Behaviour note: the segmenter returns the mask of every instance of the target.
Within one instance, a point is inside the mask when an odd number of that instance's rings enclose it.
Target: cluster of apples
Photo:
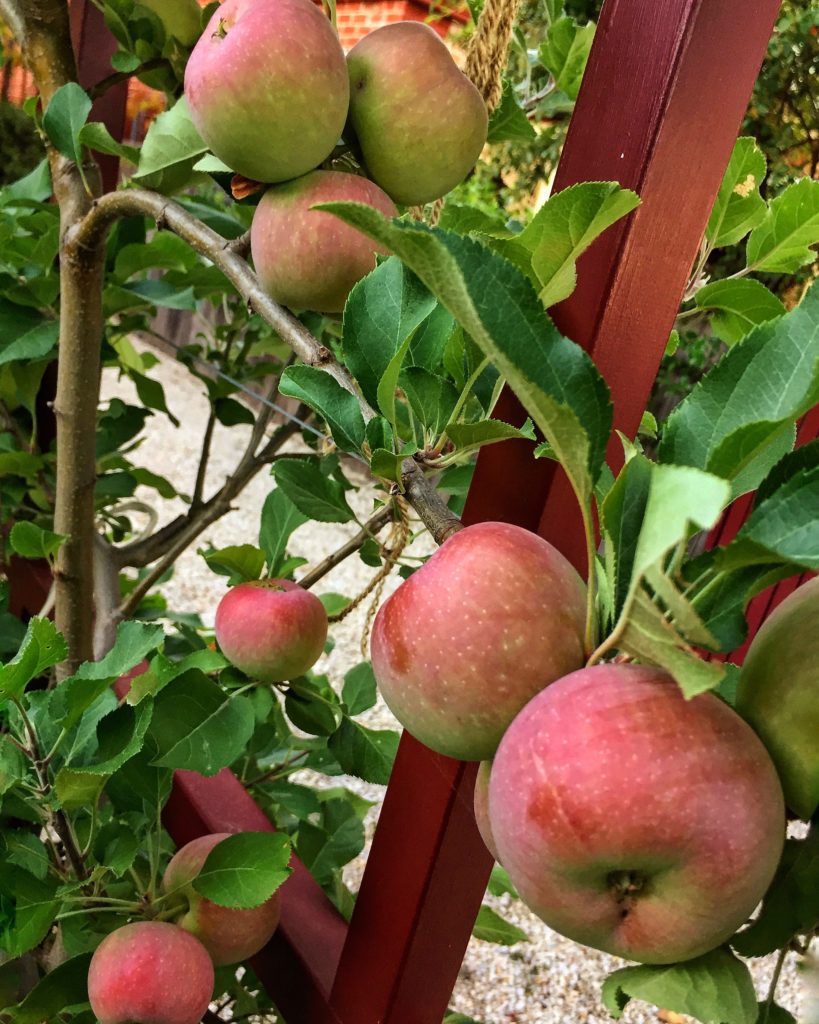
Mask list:
[[[228,837],[227,832],[198,837],[181,848],[170,861],[163,878],[162,889],[169,898],[173,920],[147,920],[130,923],[110,933],[96,949],[89,968],[88,993],[92,1010],[101,1024],[199,1024],[214,993],[214,967],[236,964],[258,952],[269,940],[279,923],[280,905],[278,894],[254,909],[225,908],[201,896],[192,886],[213,847]]]
[[[794,813],[808,819],[819,803],[819,700],[819,580],[804,586],[776,610],[750,647],[739,683],[737,711],[712,693],[686,700],[672,678],[655,667],[619,661],[584,667],[585,585],[567,560],[540,536],[506,523],[481,523],[456,533],[382,605],[373,626],[372,664],[381,693],[399,720],[416,738],[440,754],[481,762],[475,792],[475,817],[487,847],[507,871],[525,903],[553,929],[579,942],[639,962],[663,964],[692,959],[722,944],[748,919],[769,885],[781,857],[785,832],[785,802]]]
[[[456,65],[445,45],[430,27],[416,22],[394,23],[371,32],[345,56],[333,26],[313,0],[223,0],[192,51],[185,73],[185,94],[194,124],[215,155],[241,176],[269,185],[255,212],[251,235],[253,261],[263,287],[275,300],[294,308],[330,313],[341,311],[352,286],[374,267],[374,243],[327,213],[311,210],[312,205],[335,200],[366,203],[388,216],[396,216],[396,204],[421,205],[443,196],[462,180],[476,162],[487,136],[487,110],[478,90]],[[367,176],[319,168],[333,153],[343,134]]]

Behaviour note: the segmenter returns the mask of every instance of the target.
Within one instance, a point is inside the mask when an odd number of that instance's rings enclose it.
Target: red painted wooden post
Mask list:
[[[616,425],[632,437],[636,432],[709,214],[774,23],[779,0],[764,0],[750,10],[744,0],[655,0],[607,0],[557,176],[557,189],[582,180],[616,180],[639,191],[643,206],[597,242],[580,262],[578,290],[554,311],[558,326],[592,353],[612,388]],[[333,1005],[344,1024],[437,1024],[443,1016],[488,874],[489,863],[468,811],[475,768],[434,756],[405,735],[387,794],[333,990]],[[481,455],[465,513],[468,523],[492,517],[536,527],[582,568],[584,560],[581,526],[566,481],[551,462],[534,463],[524,447],[513,442],[487,449]],[[507,394],[497,415],[515,415],[516,402]],[[609,454],[615,467],[622,460],[614,445]],[[731,39],[731,62],[724,61],[725,44]]]

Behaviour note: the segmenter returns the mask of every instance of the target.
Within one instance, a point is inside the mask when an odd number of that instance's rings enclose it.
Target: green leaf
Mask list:
[[[360,853],[364,845],[364,830],[353,806],[347,800],[333,799],[323,804],[320,827],[308,822],[300,822],[297,840],[296,853],[321,885],[329,884],[338,870]]]
[[[307,517],[322,522],[349,522],[355,518],[347,502],[342,486],[336,481],[323,474],[316,459],[312,458],[288,458],[279,460],[274,464],[272,472],[277,484],[298,509]]]
[[[329,739],[328,746],[346,774],[352,775],[369,782],[384,785],[388,783],[399,740],[399,733],[389,730],[372,730],[366,728],[349,718],[345,718],[338,729]]]
[[[378,448],[371,453],[370,468],[373,476],[400,484],[402,480],[402,469],[404,458],[404,454],[397,454],[389,450]]]
[[[43,1021],[56,1021],[65,1010],[73,1006],[80,1006],[87,1003],[87,976],[92,954],[88,952],[74,957],[61,964],[45,975],[35,987],[15,1009],[13,1018],[16,1024],[39,1024]]]
[[[91,110],[92,102],[83,89],[74,81],[60,87],[53,95],[43,116],[43,128],[50,141],[59,152],[81,166],[83,158],[82,144],[79,138],[80,131],[85,123]]]
[[[544,312],[530,282],[512,265],[474,240],[404,222],[389,222],[374,209],[356,204],[328,204],[324,207],[389,247],[414,270],[496,365],[558,454],[582,502],[588,499],[603,462],[611,421],[611,405],[607,387],[586,352],[560,335]]]
[[[486,445],[513,438],[535,441],[535,434],[531,421],[527,419],[520,429],[499,420],[489,419],[472,423],[452,424],[447,428],[447,435],[459,451],[470,451]]]
[[[436,300],[398,258],[390,257],[354,286],[345,306],[343,326],[343,346],[344,362],[357,381],[367,402],[374,407],[378,404],[379,383],[395,355],[434,308]]]
[[[66,642],[49,619],[34,616],[29,622],[21,648],[13,659],[0,667],[0,699],[20,699],[28,683],[48,669],[64,659],[68,652]]]
[[[758,1005],[760,1016],[757,1021],[767,1024],[798,1024],[795,1017],[787,1010],[775,1003],[768,1004],[761,1001]]]
[[[129,760],[141,751],[146,733],[152,719],[153,707],[151,700],[143,700],[135,707],[128,703],[121,705],[102,718],[97,727],[98,748],[93,763],[85,766],[83,770],[92,774],[109,775],[118,770]]]
[[[151,279],[138,281],[127,286],[124,290],[144,299],[152,305],[166,308],[193,311],[196,307],[197,300],[193,287],[178,287],[163,279]]]
[[[474,206],[461,204],[448,200],[442,211],[438,226],[444,230],[454,231],[459,234],[470,234],[474,233],[499,237],[507,237],[512,234],[507,228],[502,212],[498,210],[496,214],[491,214]]]
[[[347,672],[344,677],[344,682],[342,690],[342,699],[349,715],[354,716],[362,713],[375,705],[377,698],[377,690],[375,678],[370,662],[362,662]]]
[[[706,238],[712,247],[720,247],[735,244],[764,219],[767,207],[758,190],[767,172],[765,157],[755,140],[751,137],[740,137],[735,144],[706,228]]]
[[[45,879],[52,866],[46,847],[38,835],[31,832],[18,829],[4,831],[3,839],[9,863],[19,866],[41,880]]]
[[[0,734],[0,796],[12,789],[16,784],[26,776],[28,769],[28,762],[20,749],[11,742],[11,738],[6,734]]]
[[[47,158],[44,158],[35,168],[22,178],[0,189],[0,204],[10,204],[17,200],[29,200],[40,202],[47,200],[53,192],[50,170]]]
[[[278,575],[286,554],[287,545],[292,534],[297,528],[308,521],[308,517],[301,512],[283,490],[276,488],[269,493],[262,508],[260,523],[259,544],[265,553],[269,574],[273,577]]]
[[[0,878],[0,890],[14,902],[14,921],[9,921],[6,913],[0,938],[0,948],[12,956],[19,956],[39,945],[48,933],[59,908],[59,903],[56,897],[56,883],[50,879],[41,880],[26,871],[18,870],[6,878]]]
[[[519,898],[516,890],[506,870],[496,863],[492,869],[488,885],[488,891],[495,896],[500,896],[506,894],[510,895],[515,899]]]
[[[100,122],[91,122],[83,125],[78,134],[78,139],[80,143],[97,152],[116,156],[135,165],[139,164],[140,150],[135,147],[129,146],[115,140],[104,123]]]
[[[523,232],[505,244],[516,251],[524,249],[530,254],[532,271],[539,286],[540,300],[548,307],[569,296],[576,286],[576,260],[601,233],[639,205],[639,198],[634,192],[620,188],[616,182],[584,182],[572,186],[551,196]],[[496,243],[500,252],[504,253],[504,243]]]
[[[563,16],[554,21],[549,27],[544,41],[539,48],[538,54],[542,63],[551,73],[560,89],[572,100],[576,100],[595,33],[595,24],[591,22],[581,26],[569,16]]]
[[[66,711],[60,722],[61,726],[67,729],[71,728],[86,710],[113,682],[136,666],[164,641],[164,631],[162,626],[127,620],[117,626],[116,639],[113,648],[99,662],[87,662],[81,665],[75,674],[61,684],[60,691],[65,701]]]
[[[209,777],[232,763],[244,751],[253,732],[255,723],[252,703],[244,695],[227,696],[220,686],[197,670],[190,670],[166,686],[157,696],[149,734],[157,749],[152,764],[159,767],[193,770]]]
[[[136,273],[155,269],[175,270],[184,273],[199,265],[200,261],[196,253],[179,237],[167,231],[158,231],[150,240],[142,242],[124,245],[117,253],[115,265],[115,276],[123,283]],[[145,368],[140,360],[137,368],[141,370]]]
[[[158,682],[158,689],[162,688],[170,682],[191,669],[198,669],[206,674],[217,672],[224,668],[229,664],[222,654],[209,648],[204,648],[190,652],[179,660],[173,661],[159,653],[152,659],[150,669]],[[137,704],[145,694],[135,695],[133,685],[128,697],[128,703]]]
[[[220,575],[229,576],[228,582],[230,586],[247,581],[258,580],[262,575],[265,563],[265,555],[263,551],[251,544],[242,544],[202,553],[205,560],[211,570]]]
[[[742,339],[754,326],[782,316],[786,311],[782,302],[758,280],[746,279],[716,281],[698,290],[694,297],[696,308],[709,311],[714,333],[730,346]]]
[[[279,385],[279,393],[308,404],[326,421],[336,445],[342,450],[348,452],[359,452],[363,444],[365,431],[365,424],[357,398],[346,389],[325,371],[304,365],[295,365],[287,368],[282,375]]]
[[[402,371],[399,378],[399,384],[405,395],[415,416],[423,428],[436,438],[449,421],[458,401],[459,393],[451,382],[423,368],[411,366]]]
[[[756,271],[791,273],[814,260],[817,254],[810,248],[819,241],[819,180],[804,177],[786,188],[771,201],[765,217],[749,236],[746,249],[747,266]]]
[[[633,997],[676,1012],[691,1015],[704,1024],[756,1024],[758,1008],[753,984],[747,967],[724,949],[717,949],[701,957],[682,963],[666,966],[643,965],[623,968],[610,975],[603,984],[602,997],[605,1006],[616,1019],[620,1019],[625,1006]]]
[[[783,854],[774,879],[764,897],[761,910],[752,923],[732,938],[731,945],[740,955],[748,957],[762,956],[784,947],[795,935],[808,934],[819,925],[819,827],[814,825],[805,840],[787,840]]]
[[[504,79],[503,84],[503,90],[500,102],[490,116],[488,130],[487,142],[491,144],[506,141],[517,141],[528,142],[536,137],[535,129],[528,119],[516,96],[511,81]]]
[[[524,931],[503,918],[487,905],[482,905],[478,913],[472,933],[475,938],[483,941],[506,946],[511,946],[521,942],[529,941],[529,937]]]
[[[625,628],[617,647],[642,661],[660,666],[674,678],[686,699],[719,687],[726,675],[726,669],[721,663],[714,661],[705,661],[685,640],[677,628],[669,623],[661,608],[648,595],[644,589],[639,589],[629,610]],[[712,639],[708,646],[717,647]],[[692,617],[696,614],[691,606],[690,613]],[[706,629],[697,619],[699,628]],[[684,600],[679,594],[680,603]]]
[[[799,471],[763,501],[756,506],[731,543],[716,553],[715,562],[717,568],[723,570],[748,566],[786,563],[801,568],[814,570],[819,569],[819,517],[815,514],[819,504],[819,466]]]
[[[386,368],[379,382],[377,390],[377,406],[392,426],[396,428],[396,391],[401,370],[410,345],[411,336],[407,336],[404,341],[395,353]]]
[[[253,413],[246,405],[234,399],[226,397],[218,397],[213,404],[214,414],[218,422],[224,426],[229,427],[240,425],[253,425],[256,421]]]
[[[233,835],[217,844],[208,855],[200,872],[193,882],[194,889],[208,900],[225,907],[247,909],[259,906],[268,900],[292,872],[288,866],[291,854],[290,838],[282,832],[249,832]]]
[[[290,686],[285,699],[285,711],[289,719],[304,732],[316,736],[330,736],[338,729],[343,717],[343,712],[337,695],[323,676],[317,676],[313,678],[303,677],[290,681]]]
[[[50,558],[55,555],[66,538],[60,535],[44,529],[29,521],[22,521],[15,524],[10,531],[8,539],[11,549],[17,554],[26,559]]]
[[[721,360],[677,407],[667,420],[659,450],[661,461],[699,467],[732,481],[743,473],[743,487],[750,490],[767,472],[769,465],[757,462],[759,473],[746,473],[763,451],[819,400],[819,283],[815,283],[797,308],[776,320],[757,326]]]
[[[149,128],[141,149],[138,169],[134,176],[134,180],[145,187],[152,188],[167,194],[183,187],[189,180],[198,158],[209,149],[202,140],[193,124],[185,99],[181,97],[171,109],[162,113],[154,120]]]
[[[55,320],[49,320],[40,323],[26,331],[15,336],[4,333],[0,355],[0,365],[20,360],[33,361],[45,358],[54,350],[57,344],[59,332],[59,323]],[[7,319],[0,314],[0,323],[5,328]]]
[[[719,478],[688,467],[657,465],[638,453],[628,461],[602,503],[601,520],[606,539],[606,557],[617,623],[614,630],[619,648],[669,671],[688,697],[717,686],[725,673],[720,663],[704,662],[690,645],[717,647],[717,642],[679,588],[678,581],[665,573],[665,559],[670,551],[688,539],[693,529],[711,529],[731,496],[728,484]]]
[[[60,807],[66,810],[77,810],[96,806],[97,802],[106,783],[107,779],[105,775],[93,774],[63,766],[57,773],[54,782],[56,792]]]

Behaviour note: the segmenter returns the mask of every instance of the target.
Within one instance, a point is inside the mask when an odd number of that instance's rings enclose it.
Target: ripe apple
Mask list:
[[[174,892],[186,903],[175,923],[197,938],[207,950],[216,966],[236,964],[255,954],[269,941],[279,922],[280,914],[280,898],[276,892],[265,903],[255,908],[241,909],[223,907],[201,896],[194,888],[192,883],[199,874],[211,850],[231,834],[217,833],[200,837],[186,844],[172,858],[163,876],[163,888],[166,893]]]
[[[525,903],[554,930],[588,946],[644,963],[671,963],[697,957],[723,943],[749,917],[769,885],[781,856],[785,828],[784,801],[773,763],[753,730],[725,703],[709,693],[686,700],[673,679],[657,668],[627,664],[605,664],[579,670],[555,683],[528,703],[506,732],[492,766],[489,797],[491,828],[501,861]]]
[[[473,808],[477,827],[485,845],[496,861],[498,857],[489,817],[489,786],[491,767],[491,761],[482,761],[479,766],[475,784]]]
[[[736,706],[738,711],[754,728],[767,748],[779,772],[787,806],[801,818],[810,819],[819,804],[819,576],[803,584],[777,607],[765,622],[750,645],[743,664],[738,684]]]
[[[225,0],[214,13],[191,54],[185,73],[184,90],[193,121],[201,136],[217,157],[244,177],[263,182],[282,182],[306,173],[326,159],[339,141],[348,109],[349,89],[344,54],[335,31],[320,7],[308,0]]]
[[[391,218],[398,213],[390,198],[374,183],[360,176],[336,171],[315,171],[296,180],[268,189],[255,211],[251,229],[251,247],[254,264],[262,287],[275,300],[294,309],[307,309],[325,313],[341,312],[352,287],[375,267],[375,253],[386,251],[357,230],[329,213],[311,209],[312,205],[334,201],[350,201],[369,205]]]
[[[199,1024],[212,996],[214,984],[214,969],[210,957],[200,942],[181,928],[166,922],[142,921],[123,926],[104,938],[93,955],[88,972],[88,994],[91,1007],[100,1024]]]
[[[228,591],[218,605],[215,618],[215,635],[222,652],[231,663],[249,676],[267,683],[289,680],[306,673],[322,654],[328,628],[327,616],[321,601],[313,594],[292,581],[275,579],[264,579],[239,584]]]
[[[369,175],[397,202],[405,204],[422,204],[443,196],[463,180],[476,162],[487,139],[488,118],[485,103],[475,86],[457,66],[446,46],[432,28],[418,22],[399,22],[376,29],[357,43],[347,56],[350,79],[350,108],[348,125],[359,145]]]
[[[382,696],[397,718],[411,734],[436,752],[467,761],[491,759],[505,730],[525,703],[550,683],[583,664],[586,588],[573,567],[554,547],[534,533],[510,524],[488,522],[469,526],[454,535],[384,603],[375,619],[372,635],[372,665]]]

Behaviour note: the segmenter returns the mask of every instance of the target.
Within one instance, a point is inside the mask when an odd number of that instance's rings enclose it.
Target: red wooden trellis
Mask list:
[[[641,194],[642,207],[599,239],[580,261],[577,291],[553,311],[558,327],[592,353],[613,392],[616,428],[634,436],[779,7],[779,0],[606,0],[556,180],[556,190],[584,180],[616,180]],[[352,920],[348,927],[301,864],[284,887],[282,925],[267,948],[254,959],[254,967],[289,1024],[440,1024],[492,865],[474,825],[471,808],[475,766],[440,758],[406,735],[402,739]],[[578,518],[565,477],[548,459],[533,464],[529,446],[507,441],[481,453],[465,514],[467,523],[496,518],[539,530],[583,570],[585,555]],[[209,831],[271,830],[268,819],[227,769],[212,779],[178,771],[164,821],[178,844]],[[72,27],[84,81],[94,82],[107,73],[108,48],[101,20],[88,0],[73,0]],[[748,612],[752,633],[777,601],[799,582],[793,579],[754,600]],[[712,543],[729,539],[745,518],[750,502],[743,498],[732,506],[712,535]],[[116,136],[124,104],[123,95],[98,114]],[[513,395],[503,394],[497,415],[514,420],[521,414]],[[801,425],[801,442],[819,434],[819,410],[814,410]],[[608,454],[615,469],[623,457],[615,441]]]

